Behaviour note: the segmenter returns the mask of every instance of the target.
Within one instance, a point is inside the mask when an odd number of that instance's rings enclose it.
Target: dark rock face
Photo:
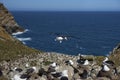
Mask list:
[[[0,26],[4,28],[9,34],[11,34],[15,32],[22,31],[24,31],[23,27],[22,29],[21,26],[18,25],[15,20],[11,13],[6,9],[2,3],[0,3]]]

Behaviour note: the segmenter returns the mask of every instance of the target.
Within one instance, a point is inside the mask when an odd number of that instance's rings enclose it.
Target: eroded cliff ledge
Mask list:
[[[7,9],[8,8],[4,8],[6,7],[1,3],[0,4],[0,27],[2,27],[10,34],[15,33],[13,32],[24,31],[24,29],[20,26],[19,26],[12,15]]]

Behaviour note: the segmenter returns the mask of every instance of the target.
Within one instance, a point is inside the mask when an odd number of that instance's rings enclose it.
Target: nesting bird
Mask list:
[[[66,65],[69,65],[73,68],[74,74],[78,73],[80,71],[75,67],[74,66],[74,62],[71,60],[67,60],[69,61],[65,61]]]
[[[75,63],[71,60],[67,60],[69,61],[65,61],[66,65],[67,65],[71,66],[73,70],[72,69],[72,73],[71,75],[74,79],[76,74],[79,75],[79,71],[74,64]]]
[[[79,59],[77,61],[78,64],[85,65],[89,65],[89,61],[87,59],[83,58],[83,56],[79,54]]]
[[[53,62],[52,65],[51,63],[47,71],[48,74],[56,74],[56,70],[60,68],[59,67],[57,63]]]
[[[68,70],[63,70],[61,75],[60,80],[68,80]]]
[[[13,70],[20,73],[21,72],[23,71],[21,68],[15,67]]]
[[[59,69],[59,67],[57,63],[56,62],[52,62],[54,63],[50,64],[50,68],[53,68],[55,70]]]
[[[30,77],[28,75],[24,75],[23,73],[23,75],[17,74],[15,75],[14,76],[12,80],[26,80]]]
[[[115,63],[111,60],[107,59],[109,58],[107,56],[103,62],[103,64],[105,64],[110,67],[113,71],[113,72],[115,75],[119,73],[118,72],[116,68]]]
[[[110,71],[110,69],[107,65],[103,64],[102,66],[102,70],[105,71]]]
[[[79,54],[79,59],[77,60],[78,66],[80,71],[83,71],[79,73],[81,79],[87,79],[89,75],[90,69],[89,70],[90,65],[90,61],[89,60],[84,58],[84,55]]]
[[[52,73],[51,75],[56,78],[57,78],[61,77],[62,73],[63,72],[54,72],[56,73]]]
[[[102,69],[98,72],[97,77],[107,77],[111,79],[111,74],[110,69],[107,65],[103,64],[105,65],[102,65]]]
[[[53,63],[49,65],[52,67],[56,67],[57,65],[57,63],[53,62]]]
[[[69,63],[69,65],[73,65],[75,63],[71,60],[69,60],[64,62],[68,65]]]
[[[106,57],[105,60],[103,60],[102,68],[99,72],[97,76],[98,77],[106,77],[113,80],[118,73],[117,72],[117,68],[116,70],[115,63],[113,61],[108,59],[108,57]]]
[[[27,69],[26,73],[29,74],[34,73],[32,72],[36,72],[37,69],[35,68],[37,67],[34,67]]]
[[[44,70],[42,70],[45,74],[48,80],[53,80],[61,76],[61,72],[57,72],[57,71],[59,68],[58,64],[55,62],[54,62],[51,64],[50,65],[47,71],[44,72]]]
[[[108,59],[108,57],[105,57],[105,60],[103,60],[103,64],[108,64],[106,65],[114,66],[115,64],[113,61]]]

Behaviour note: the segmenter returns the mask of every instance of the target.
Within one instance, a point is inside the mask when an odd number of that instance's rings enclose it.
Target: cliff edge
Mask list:
[[[4,60],[11,60],[16,59],[25,55],[26,54],[40,53],[39,52],[39,51],[28,47],[24,45],[19,41],[17,39],[13,38],[11,34],[17,32],[21,32],[25,30],[19,25],[17,23],[12,15],[2,3],[0,3],[0,62]]]
[[[6,7],[1,3],[0,4],[0,26],[3,28],[10,34],[20,31],[24,31],[24,29],[20,26],[19,26],[12,15],[7,9],[8,8],[4,8]]]

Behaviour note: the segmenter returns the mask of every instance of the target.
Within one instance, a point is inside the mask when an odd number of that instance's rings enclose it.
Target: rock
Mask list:
[[[23,57],[19,59],[12,61],[12,64],[10,60],[9,62],[4,61],[0,63],[1,67],[6,67],[4,66],[9,65],[10,68],[13,69],[16,67],[18,67],[22,69],[23,70],[22,73],[26,73],[27,75],[26,71],[30,68],[34,66],[37,68],[37,71],[30,74],[31,76],[32,77],[28,79],[31,80],[38,80],[42,78],[44,80],[46,80],[46,73],[47,75],[46,71],[47,71],[50,65],[49,63],[49,65],[45,65],[44,62],[46,60],[51,61],[49,62],[54,62],[59,63],[59,68],[55,71],[58,72],[62,72],[64,70],[68,70],[68,73],[69,79],[73,79],[78,80],[76,79],[80,80],[81,79],[80,75],[81,76],[84,70],[87,70],[88,74],[88,77],[84,80],[102,80],[100,79],[106,80],[110,80],[105,77],[96,77],[98,73],[101,69],[101,66],[97,65],[97,62],[95,65],[89,64],[91,65],[84,66],[84,65],[79,68],[77,65],[76,60],[77,62],[77,56],[75,56],[60,54],[52,52],[48,54],[46,53],[40,54],[36,54],[33,56],[32,54],[26,57],[26,56]],[[78,69],[79,71],[79,73],[74,73],[74,71],[72,67],[68,65],[66,65],[65,61],[68,60],[72,60],[73,58],[74,66],[74,67]],[[5,69],[3,70],[4,76],[8,77],[8,79],[13,78],[11,77],[15,75],[15,73],[9,74],[9,76],[6,76],[8,71],[8,69]],[[32,62],[36,63],[40,63],[41,64],[29,65],[29,67],[26,67],[25,64],[30,64]],[[40,76],[41,73],[40,72],[42,71],[45,72],[44,74]],[[63,59],[62,61],[58,59],[60,58],[57,57],[61,57]],[[118,72],[120,68],[118,66],[117,68]],[[51,56],[55,58],[55,59],[50,58]],[[115,79],[115,76],[112,77],[111,75],[111,77]],[[40,71],[40,69],[41,69],[43,70]],[[19,64],[17,63],[18,61],[19,63]],[[50,76],[52,76],[51,74]]]
[[[0,69],[0,76],[3,76],[3,73]]]
[[[34,73],[30,75],[32,76],[27,80],[41,80],[41,78],[37,75],[39,74]]]
[[[19,26],[12,15],[7,9],[8,8],[4,8],[6,7],[1,3],[0,4],[0,25],[10,34],[20,31],[24,31],[24,29],[20,26]]]
[[[100,77],[93,80],[111,80],[105,77]]]

